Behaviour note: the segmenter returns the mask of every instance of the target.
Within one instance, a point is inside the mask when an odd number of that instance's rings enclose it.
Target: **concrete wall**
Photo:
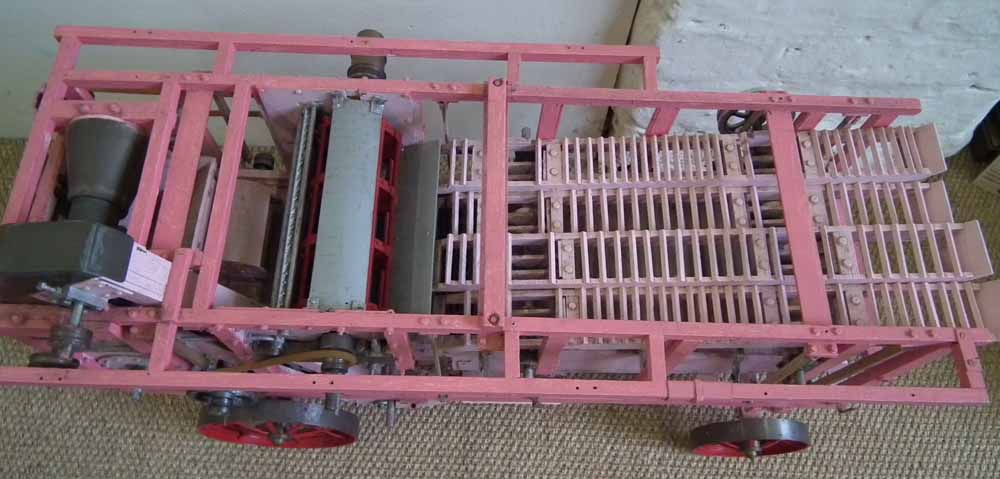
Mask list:
[[[353,35],[365,26],[381,30],[387,37],[473,41],[625,44],[637,0],[519,0],[458,2],[445,0],[341,0],[182,0],[160,1],[108,0],[8,0],[0,10],[0,63],[4,69],[0,81],[0,137],[25,137],[28,133],[33,112],[32,105],[36,92],[46,78],[57,47],[51,33],[58,24],[273,33]],[[212,53],[180,54],[155,50],[94,47],[84,49],[81,62],[84,67],[150,70],[183,70],[211,68]],[[390,78],[477,82],[506,74],[505,64],[497,62],[450,62],[434,60],[390,59],[388,70]],[[349,61],[332,57],[326,60],[294,55],[257,54],[240,56],[237,70],[247,72],[343,76]],[[618,74],[618,66],[528,65],[522,70],[526,82],[573,86],[612,87]],[[482,108],[477,104],[457,104],[448,111],[452,136],[481,137]],[[568,111],[562,133],[568,135],[598,134],[606,118],[606,109]],[[525,126],[535,129],[539,108],[520,105],[511,108],[510,131],[516,134]],[[424,115],[431,133],[440,132],[440,116],[436,106],[428,105]],[[266,136],[260,126],[251,132],[250,141],[259,144]]]
[[[803,94],[917,97],[923,101],[924,113],[908,122],[917,123],[936,122],[946,154],[955,152],[968,142],[974,128],[1000,96],[1000,2],[993,0],[910,0],[888,1],[856,0],[822,1],[781,0],[736,2],[721,0],[678,1],[674,0],[641,0],[631,42],[658,45],[663,53],[658,73],[660,89],[720,91],[740,91],[761,87]],[[618,133],[635,133],[648,123],[650,111],[623,110],[616,112],[615,128]],[[674,128],[715,131],[714,112],[684,112]],[[625,67],[618,85],[633,88],[641,83],[638,70]]]

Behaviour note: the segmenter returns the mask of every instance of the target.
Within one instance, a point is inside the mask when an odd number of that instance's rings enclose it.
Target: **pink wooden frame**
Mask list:
[[[33,203],[51,193],[52,183],[42,178],[52,134],[75,115],[94,113],[116,115],[150,130],[150,144],[128,231],[136,240],[174,262],[162,308],[118,308],[88,315],[89,327],[121,337],[145,327],[156,331],[151,343],[139,346],[152,354],[148,371],[105,370],[86,360],[84,370],[56,370],[19,367],[0,368],[0,384],[70,386],[158,391],[241,390],[313,398],[332,391],[353,399],[450,400],[704,405],[778,408],[823,407],[853,403],[930,404],[981,404],[989,402],[975,346],[996,341],[987,329],[833,326],[794,132],[813,129],[828,113],[867,118],[866,126],[888,126],[896,117],[920,112],[919,100],[756,93],[667,92],[656,89],[657,48],[643,46],[549,45],[431,41],[320,36],[270,35],[76,27],[58,27],[59,48],[2,222],[18,223],[45,219],[32,212]],[[708,324],[511,317],[508,311],[506,217],[507,110],[510,103],[540,103],[539,138],[555,137],[564,105],[653,107],[648,134],[666,134],[682,109],[738,109],[764,111],[767,115],[804,319],[801,325]],[[481,316],[418,315],[360,311],[320,312],[308,310],[212,307],[248,116],[255,97],[268,88],[402,94],[421,101],[485,103]],[[180,371],[185,363],[171,353],[178,329],[209,331],[243,359],[251,354],[243,334],[282,329],[382,334],[388,339],[402,371],[413,366],[408,334],[472,334],[504,340],[504,377],[331,376]],[[756,384],[667,380],[667,373],[705,342],[795,346],[812,345],[815,358],[829,357],[812,372],[813,377],[871,348],[895,344],[910,349],[893,360],[837,386]],[[506,62],[508,76],[483,83],[465,83],[232,74],[239,52],[277,52],[316,55],[375,55]],[[539,373],[554,373],[560,351],[573,336],[643,338],[646,359],[642,378],[632,381],[521,378],[519,340],[526,335],[545,339]],[[198,160],[206,144],[205,128],[214,91],[233,98],[204,252],[179,247]],[[144,72],[76,70],[80,49],[87,45],[207,50],[217,54],[212,72]],[[643,65],[644,89],[564,88],[522,85],[519,73],[522,62],[550,62]],[[66,311],[48,306],[0,305],[0,334],[36,344],[48,334],[48,326],[67,317]],[[881,384],[950,353],[962,384],[959,388],[894,387]],[[152,102],[95,102],[93,91],[155,92],[160,98]],[[190,270],[199,271],[193,305],[182,304]],[[176,139],[163,198],[158,198],[171,137],[176,127]]]

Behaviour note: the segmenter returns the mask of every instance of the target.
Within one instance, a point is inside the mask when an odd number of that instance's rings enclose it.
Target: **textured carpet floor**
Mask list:
[[[149,477],[220,478],[329,477],[346,478],[533,477],[556,478],[603,477],[717,478],[734,477],[839,478],[933,478],[1000,477],[1000,402],[977,408],[863,407],[849,413],[806,411],[794,416],[811,424],[815,447],[805,453],[751,462],[700,458],[687,452],[684,443],[690,427],[731,417],[727,411],[691,407],[675,408],[603,406],[568,406],[533,408],[524,406],[456,405],[406,412],[394,432],[387,432],[375,410],[360,408],[365,431],[355,447],[315,452],[262,450],[207,441],[194,432],[197,404],[183,397],[148,397],[137,403],[126,393],[0,387],[0,478],[118,478]],[[947,179],[958,221],[980,218],[994,253],[994,265],[1000,258],[1000,214],[996,199],[969,185],[979,168],[962,156],[953,160]],[[23,144],[10,141],[0,143],[0,198],[5,198]],[[992,397],[1000,399],[1000,348],[982,352]],[[909,382],[929,385],[950,383],[950,363],[937,363],[918,373]],[[25,364],[27,351],[9,341],[0,341],[0,365]]]

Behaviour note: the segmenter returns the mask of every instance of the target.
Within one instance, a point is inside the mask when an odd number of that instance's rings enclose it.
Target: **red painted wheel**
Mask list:
[[[744,457],[751,458],[796,452],[810,447],[809,427],[803,423],[789,419],[767,418],[744,418],[739,420],[705,425],[692,431],[693,452],[699,455],[717,457]]]
[[[324,408],[321,404],[281,399],[268,399],[246,404],[234,405],[222,408],[209,403],[202,411],[198,429],[202,435],[215,440],[239,444],[267,447],[290,448],[329,448],[350,445],[356,441],[359,430],[359,422],[356,416],[346,411],[333,412]]]

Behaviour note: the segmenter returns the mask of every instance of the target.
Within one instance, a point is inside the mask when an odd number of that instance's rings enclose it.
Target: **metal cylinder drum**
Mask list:
[[[67,125],[66,136],[67,199],[70,205],[67,219],[85,221],[114,226],[125,216],[136,194],[147,144],[147,138],[135,125],[120,119],[108,116],[90,115],[76,118]]]
[[[351,55],[351,64],[347,72],[348,77],[353,78],[386,79],[386,74],[385,68],[387,63],[387,56]],[[382,34],[376,30],[372,29],[365,29],[358,32],[357,37],[362,38],[384,38]]]

